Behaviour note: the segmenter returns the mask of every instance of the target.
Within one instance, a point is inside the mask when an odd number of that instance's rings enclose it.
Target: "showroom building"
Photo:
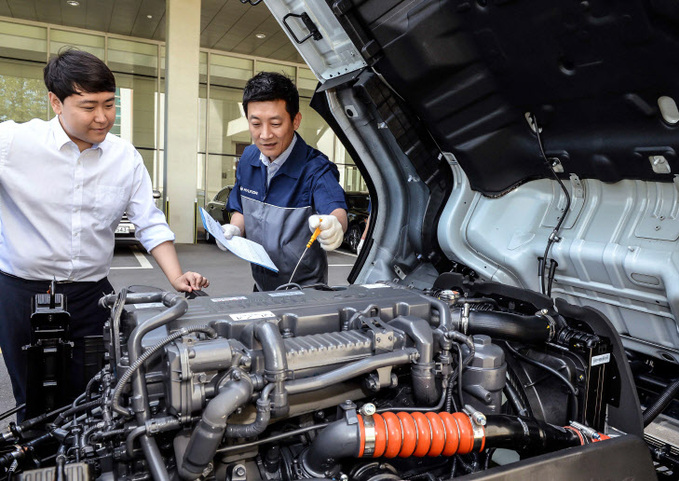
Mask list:
[[[143,157],[155,189],[161,192],[161,203],[179,243],[194,243],[203,235],[197,208],[205,205],[223,186],[233,184],[238,157],[251,140],[241,106],[242,88],[251,76],[260,71],[278,71],[293,79],[301,94],[300,107],[303,119],[299,132],[308,143],[322,151],[338,166],[343,187],[348,191],[365,191],[366,187],[354,163],[327,124],[308,105],[317,83],[311,71],[303,62],[264,5],[254,6],[235,0],[198,0],[136,1],[74,0],[15,2],[8,0],[0,3],[0,121],[11,120],[22,122],[35,118],[49,119],[54,115],[49,106],[41,72],[49,57],[69,45],[91,52],[106,62],[115,74],[118,89],[116,124],[112,132],[132,142]],[[229,52],[230,44],[239,46]],[[31,5],[33,10],[21,10]]]

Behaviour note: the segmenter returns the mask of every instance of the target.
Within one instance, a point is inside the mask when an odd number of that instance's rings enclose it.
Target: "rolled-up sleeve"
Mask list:
[[[142,244],[148,252],[165,241],[175,241],[175,236],[167,223],[165,215],[155,204],[151,180],[139,153],[135,152],[136,157],[133,188],[131,197],[126,210],[129,219],[135,226],[135,236]]]

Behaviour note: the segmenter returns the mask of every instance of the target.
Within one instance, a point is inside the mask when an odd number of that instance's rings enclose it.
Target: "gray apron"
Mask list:
[[[248,239],[261,244],[279,269],[278,273],[251,263],[253,277],[258,288],[264,291],[269,291],[289,282],[305,285],[320,283],[327,284],[327,273],[328,267],[326,254],[318,242],[314,243],[305,254],[291,282],[290,277],[312,234],[308,226],[308,216],[315,214],[310,206],[297,208],[280,207],[250,198],[242,196],[241,201],[245,223],[245,232]]]

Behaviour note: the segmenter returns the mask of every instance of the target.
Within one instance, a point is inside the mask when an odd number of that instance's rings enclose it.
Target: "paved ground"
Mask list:
[[[214,244],[199,243],[195,245],[177,244],[177,250],[183,269],[200,272],[210,280],[211,284],[205,291],[211,296],[216,296],[240,294],[251,292],[253,284],[249,264],[230,253],[221,252]],[[137,243],[120,243],[116,248],[109,279],[116,290],[133,285],[142,285],[151,286],[171,291],[171,286],[153,259]],[[341,250],[329,254],[329,285],[346,285],[348,276],[357,257],[345,251]],[[0,414],[14,407],[11,386],[4,363],[0,356]],[[0,428],[4,428],[14,418],[13,416],[0,421]]]

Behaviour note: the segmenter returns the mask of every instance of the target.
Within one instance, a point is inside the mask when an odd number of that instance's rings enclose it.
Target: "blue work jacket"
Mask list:
[[[290,155],[273,177],[267,188],[267,169],[260,159],[260,150],[254,145],[248,146],[241,157],[236,171],[236,182],[228,200],[227,210],[243,213],[245,221],[245,236],[249,239],[262,244],[280,272],[276,273],[260,266],[252,265],[253,277],[260,290],[270,290],[289,282],[305,285],[319,283],[327,283],[327,256],[317,243],[313,244],[304,256],[294,278],[290,278],[303,252],[311,234],[307,222],[309,216],[315,214],[329,214],[337,208],[347,209],[343,190],[339,184],[339,173],[337,167],[321,152],[307,145],[299,135]]]

